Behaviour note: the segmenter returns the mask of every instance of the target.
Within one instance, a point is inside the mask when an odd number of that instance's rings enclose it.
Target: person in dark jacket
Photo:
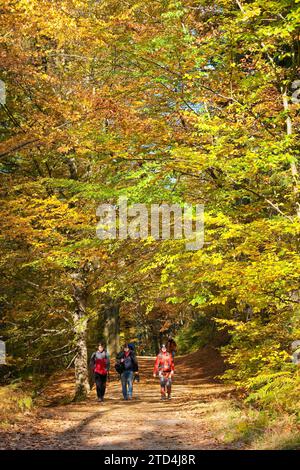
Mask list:
[[[138,363],[135,355],[133,351],[129,348],[128,344],[124,344],[123,350],[118,356],[118,360],[122,368],[121,376],[122,390],[124,400],[132,400],[134,373],[138,374]]]
[[[175,341],[170,334],[168,337],[167,345],[166,343],[167,350],[172,356],[174,362],[174,360],[177,348],[176,342]]]
[[[94,375],[98,400],[98,401],[103,402],[106,389],[107,379],[109,375],[110,365],[110,359],[108,354],[103,343],[99,343],[97,351],[92,354],[90,361],[90,366]]]

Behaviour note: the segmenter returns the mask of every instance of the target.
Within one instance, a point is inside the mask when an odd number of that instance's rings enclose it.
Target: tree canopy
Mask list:
[[[75,364],[78,395],[87,392],[87,378],[83,373],[89,348],[106,333],[136,340],[144,352],[153,352],[162,335],[173,331],[185,350],[214,340],[219,329],[227,331],[224,352],[231,366],[225,376],[246,388],[254,399],[264,401],[263,387],[289,387],[290,397],[298,376],[290,358],[290,343],[299,337],[299,215],[299,149],[300,111],[296,82],[299,78],[300,56],[300,12],[298,0],[151,1],[9,0],[1,2],[1,79],[6,85],[6,101],[1,107],[0,177],[1,183],[1,279],[0,283],[1,335],[8,342],[9,364],[14,371],[46,371]],[[102,203],[115,204],[119,196],[127,196],[129,203],[162,204],[204,204],[205,241],[202,250],[187,251],[183,240],[124,239],[100,240],[96,237],[97,206]]]

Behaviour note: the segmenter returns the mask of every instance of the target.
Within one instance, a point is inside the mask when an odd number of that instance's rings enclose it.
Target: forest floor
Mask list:
[[[28,412],[21,425],[17,422],[0,431],[0,449],[104,449],[108,450],[125,449],[234,449],[245,447],[241,442],[227,443],[218,425],[232,404],[233,389],[220,383],[214,377],[223,371],[223,363],[216,351],[210,347],[194,353],[176,358],[176,372],[173,385],[171,401],[160,401],[159,380],[152,377],[154,357],[139,357],[140,375],[140,383],[134,383],[134,397],[132,401],[123,401],[121,394],[121,385],[114,374],[107,388],[106,397],[104,404],[96,402],[95,386],[86,401],[76,403],[71,401],[73,390],[73,371],[54,375],[51,381],[44,389],[39,399],[39,405],[34,412]]]

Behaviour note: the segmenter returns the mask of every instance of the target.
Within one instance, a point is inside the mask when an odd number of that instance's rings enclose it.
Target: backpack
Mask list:
[[[136,357],[134,353],[132,354],[133,370],[134,372],[138,372],[138,365]]]
[[[118,361],[118,362],[115,363],[115,369],[118,374],[122,374],[124,371],[124,364]]]

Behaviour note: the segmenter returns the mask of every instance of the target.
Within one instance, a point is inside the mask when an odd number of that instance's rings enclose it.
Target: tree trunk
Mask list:
[[[75,369],[75,400],[80,400],[86,398],[90,390],[88,370],[87,363],[88,365],[87,348],[86,341],[88,320],[86,312],[86,307],[88,295],[86,284],[84,280],[83,273],[77,273],[72,275],[73,281],[72,285],[73,287],[73,297],[75,305],[73,316],[75,339],[76,348]]]
[[[108,351],[111,356],[115,356],[119,351],[120,347],[119,340],[120,329],[119,314],[120,304],[116,302],[115,303],[111,303],[105,308],[104,315],[105,324],[104,331],[104,335],[106,342]]]
[[[299,199],[298,182],[298,178],[299,176],[297,167],[295,162],[291,162],[290,167],[293,180],[293,190],[295,198],[296,210],[297,217],[300,218],[300,206]],[[293,129],[292,122],[291,118],[289,114],[289,103],[287,94],[286,89],[283,93],[282,97],[283,101],[283,107],[286,112],[287,112],[286,121],[286,132],[287,136],[291,136],[293,133]]]
[[[87,352],[86,340],[87,326],[87,318],[81,318],[74,314],[74,326],[76,341],[76,345],[77,353],[74,364],[75,364],[75,400],[80,400],[86,398],[90,390],[88,370],[87,365],[88,361]]]

